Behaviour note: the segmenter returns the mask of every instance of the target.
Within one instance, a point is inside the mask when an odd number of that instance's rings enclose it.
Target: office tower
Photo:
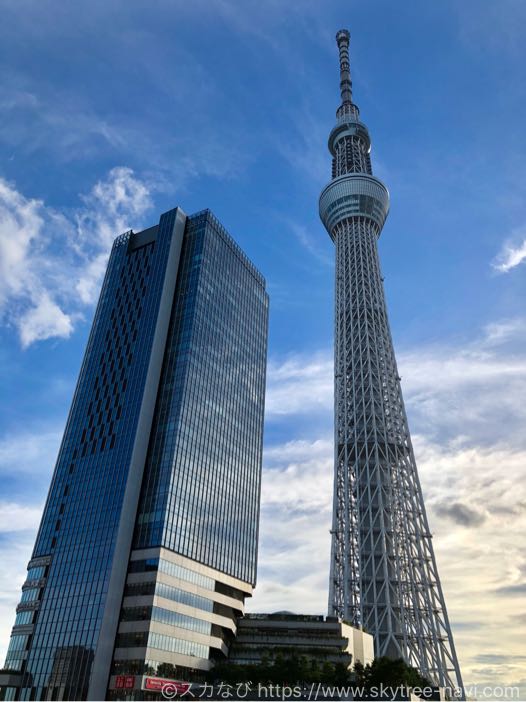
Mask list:
[[[188,217],[178,208],[161,215],[159,224],[143,231],[120,235],[114,242],[37,539],[28,570],[1,681],[6,699],[147,699],[157,676],[187,679],[209,669],[212,659],[226,656],[240,614],[256,580],[256,572],[268,310],[264,279],[209,210]]]
[[[372,173],[369,134],[352,99],[349,59],[349,33],[342,29],[336,37],[339,48],[341,103],[337,110],[337,122],[329,137],[329,149],[332,156],[332,180],[321,193],[319,204],[320,216],[336,248],[335,328],[335,458],[329,613],[374,634],[376,656],[402,657],[432,682],[442,686],[461,687],[461,677],[438,573],[411,441],[388,321],[377,244],[389,207],[388,190]]]

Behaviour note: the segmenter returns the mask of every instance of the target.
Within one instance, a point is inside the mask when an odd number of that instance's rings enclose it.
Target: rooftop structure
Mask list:
[[[238,619],[236,640],[230,648],[229,662],[241,665],[256,665],[280,655],[285,658],[291,655],[315,659],[319,663],[342,664],[349,668],[358,660],[365,665],[374,659],[373,636],[340,621],[336,618],[310,615],[299,615],[284,613],[274,614],[247,614]]]

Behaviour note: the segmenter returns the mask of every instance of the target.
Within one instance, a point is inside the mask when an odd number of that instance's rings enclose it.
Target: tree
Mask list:
[[[315,683],[319,682],[331,685],[342,685],[349,684],[350,680],[349,671],[345,665],[341,663],[334,664],[311,656],[299,656],[293,653],[277,651],[273,656],[269,654],[263,655],[260,664],[246,665],[237,665],[227,661],[216,664],[207,676],[211,682],[222,681],[229,684],[249,681],[253,683],[291,685],[299,683]]]
[[[366,690],[383,685],[394,689],[402,687],[415,688],[423,688],[432,686],[416,669],[410,666],[402,659],[394,660],[384,657],[375,659],[372,663],[365,666],[359,662],[355,663],[352,675],[344,663],[334,663],[312,656],[299,656],[288,651],[276,651],[263,654],[260,664],[239,665],[226,661],[217,663],[207,675],[208,680],[213,683],[221,682],[232,684],[243,682],[285,685],[293,686],[299,683],[320,683],[330,686],[346,687],[351,683]]]
[[[355,663],[354,670],[355,683],[367,689],[381,685],[394,688],[401,686],[422,688],[427,687],[431,687],[431,683],[422,676],[417,669],[409,665],[401,658],[394,660],[386,657],[374,658],[372,663],[364,666],[360,663]]]
[[[159,677],[171,679],[177,679],[177,667],[170,663],[163,662],[158,665],[156,675]]]

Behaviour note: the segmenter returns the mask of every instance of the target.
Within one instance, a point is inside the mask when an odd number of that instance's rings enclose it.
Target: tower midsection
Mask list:
[[[341,560],[341,567],[332,567],[337,580],[344,580],[343,588],[351,593],[336,614],[375,631],[383,655],[400,656],[400,635],[401,583],[397,565],[395,535],[397,518],[393,487],[393,473],[407,451],[407,436],[398,377],[388,323],[377,248],[380,226],[369,217],[358,216],[341,221],[331,232],[336,244],[335,387],[336,417],[335,435],[337,472],[341,473],[337,515],[333,529],[333,558]],[[341,530],[352,533],[343,537],[350,541],[338,557]],[[353,563],[356,559],[361,563],[357,588]],[[340,582],[333,590],[343,589]],[[344,552],[353,554],[345,558]]]
[[[381,273],[377,249],[378,227],[370,220],[360,216],[341,222],[333,232],[336,244],[336,357],[341,365],[337,372],[344,372],[337,385],[337,392],[346,398],[338,431],[338,441],[386,442],[402,448],[406,434],[399,381],[388,321]],[[369,424],[370,419],[374,417],[374,425]]]

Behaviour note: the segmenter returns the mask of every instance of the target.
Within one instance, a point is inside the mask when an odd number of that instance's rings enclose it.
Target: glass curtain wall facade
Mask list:
[[[259,471],[262,450],[261,411],[264,397],[267,305],[262,278],[211,213],[203,213],[189,220],[179,274],[178,290],[169,336],[156,416],[134,540],[135,549],[160,545],[254,585],[257,546]]]
[[[255,583],[256,572],[268,307],[264,279],[208,210],[188,217],[178,208],[162,215],[158,225],[138,233],[128,232],[114,242],[36,543],[29,566],[0,683],[4,699],[105,699],[114,650],[133,636],[156,651],[156,663],[202,670],[209,666],[212,632],[217,640],[228,640],[218,622],[231,632],[230,619],[212,613],[222,605],[238,613]],[[133,585],[153,589],[155,602],[143,605],[144,595],[135,609],[121,606]],[[203,593],[216,593],[206,606],[213,612],[207,615]],[[144,647],[143,663],[151,652]]]

